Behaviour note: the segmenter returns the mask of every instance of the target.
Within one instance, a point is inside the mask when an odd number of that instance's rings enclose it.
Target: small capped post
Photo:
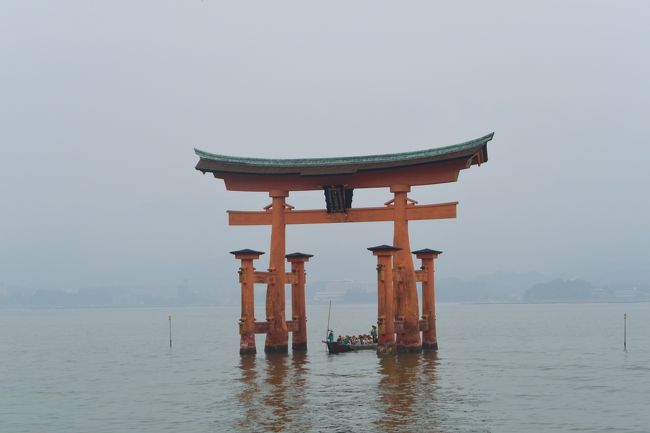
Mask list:
[[[248,249],[233,251],[229,252],[234,255],[237,260],[241,260],[241,265],[238,272],[241,286],[241,316],[239,322],[240,344],[240,354],[256,354],[255,337],[254,296],[254,270],[253,261],[258,259],[264,252]]]
[[[386,244],[368,248],[378,260],[377,269],[378,297],[378,342],[377,353],[395,353],[395,313],[394,298],[393,275],[393,257],[397,251],[402,249]]]
[[[436,330],[435,293],[434,274],[435,276],[434,260],[443,252],[441,251],[426,248],[411,252],[421,261],[421,271],[423,275],[422,282],[422,346],[423,350],[437,350],[438,346]]]
[[[307,351],[306,307],[305,298],[305,286],[306,282],[305,263],[314,255],[298,252],[294,252],[284,256],[291,265],[291,288],[292,310],[292,350]]]

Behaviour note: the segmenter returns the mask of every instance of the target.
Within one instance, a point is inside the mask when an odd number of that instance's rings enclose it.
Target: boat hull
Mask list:
[[[330,342],[324,341],[327,345],[329,353],[334,354],[350,352],[364,350],[377,350],[377,344],[370,344],[358,345],[344,344],[336,342]]]

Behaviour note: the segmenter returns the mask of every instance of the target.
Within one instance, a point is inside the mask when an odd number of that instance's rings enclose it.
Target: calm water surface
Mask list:
[[[308,306],[310,340],[308,354],[239,357],[237,328],[238,308],[104,309],[0,310],[0,432],[225,432],[229,431],[482,432],[650,432],[650,304],[465,305],[439,304],[440,351],[436,354],[379,357],[369,352],[329,356],[318,342],[325,333],[327,306]],[[335,333],[366,333],[376,313],[374,306],[334,306],[332,320]],[[628,312],[628,352],[622,349],[623,312]],[[169,350],[167,316],[173,314],[174,348]],[[263,348],[263,336],[258,337],[258,349]]]

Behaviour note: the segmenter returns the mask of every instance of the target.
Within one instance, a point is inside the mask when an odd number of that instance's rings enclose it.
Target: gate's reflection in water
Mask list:
[[[352,361],[363,363],[376,362],[376,379],[367,377],[367,389],[359,390],[362,396],[347,410],[336,401],[336,387],[345,385],[346,375],[333,372],[310,372],[309,357],[304,351],[291,354],[266,354],[262,357],[242,356],[239,364],[241,388],[238,396],[243,416],[236,427],[242,431],[358,431],[360,426],[364,426],[365,431],[384,431],[389,432],[412,431],[441,431],[441,422],[445,419],[438,403],[436,379],[437,355],[433,352],[376,357],[372,356],[359,356]],[[342,356],[357,357],[356,353]]]
[[[265,354],[263,359],[252,356],[242,356],[240,362],[242,388],[239,394],[239,400],[243,407],[244,418],[239,421],[239,428],[244,431],[309,431],[311,427],[311,420],[304,410],[305,402],[305,396],[308,386],[306,379],[308,372],[308,355],[304,352],[295,352],[291,355],[275,353]]]
[[[437,403],[436,388],[436,378],[437,356],[435,352],[401,354],[397,356],[387,356],[379,358],[379,369],[380,377],[377,388],[377,400],[382,416],[373,422],[384,431],[392,432],[405,431],[440,431],[440,422],[442,414],[436,410]]]

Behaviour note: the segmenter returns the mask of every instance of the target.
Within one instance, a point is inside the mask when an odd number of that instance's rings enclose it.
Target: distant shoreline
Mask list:
[[[239,308],[239,304],[162,304],[158,305],[77,305],[73,306],[57,305],[0,305],[0,310],[62,310],[85,309],[173,309],[213,308]],[[622,300],[590,301],[586,300],[580,301],[561,301],[530,302],[491,302],[469,301],[465,302],[453,301],[441,301],[435,304],[440,305],[547,305],[564,304],[568,305],[591,304],[643,304],[650,303],[650,300]],[[349,303],[339,302],[335,305],[342,306],[361,306],[376,305],[376,303]],[[328,304],[319,302],[320,303],[308,303],[307,307],[324,306]],[[256,304],[255,308],[264,308],[264,304]]]

